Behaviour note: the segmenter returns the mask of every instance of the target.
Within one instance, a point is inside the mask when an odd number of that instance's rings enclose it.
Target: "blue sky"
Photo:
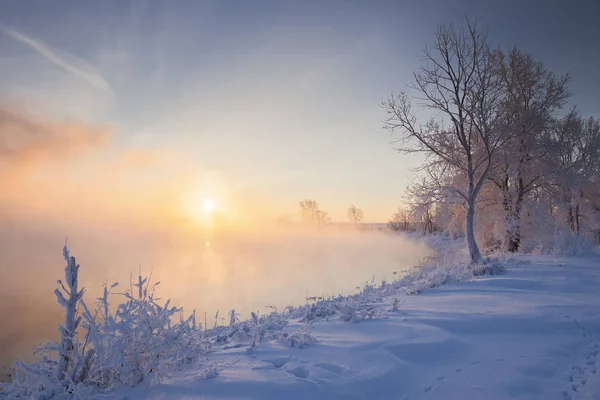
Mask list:
[[[35,111],[61,118],[76,118],[90,123],[107,122],[117,126],[114,148],[166,148],[180,155],[181,162],[197,165],[231,185],[276,200],[283,214],[294,214],[298,199],[314,198],[337,219],[344,219],[346,207],[352,202],[363,208],[368,220],[385,220],[401,202],[401,196],[419,159],[397,154],[389,144],[390,136],[381,129],[383,113],[378,104],[391,93],[405,88],[419,62],[418,56],[440,22],[459,23],[465,14],[488,27],[491,44],[514,45],[528,51],[558,74],[572,73],[573,101],[585,115],[599,115],[600,72],[600,23],[600,6],[592,1],[330,1],[62,1],[5,1],[0,2],[0,95],[3,101],[24,101]]]

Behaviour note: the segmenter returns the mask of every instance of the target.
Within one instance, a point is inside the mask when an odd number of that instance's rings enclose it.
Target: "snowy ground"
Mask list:
[[[183,399],[349,399],[545,399],[600,399],[600,254],[583,258],[559,258],[547,256],[519,256],[507,264],[508,270],[502,276],[479,278],[468,283],[451,284],[426,291],[418,296],[406,296],[399,312],[389,312],[382,318],[351,323],[336,321],[314,323],[311,334],[319,341],[302,350],[275,344],[260,344],[251,354],[244,348],[224,350],[213,354],[221,368],[218,376],[208,380],[189,373],[150,389],[135,388],[121,391],[114,398]],[[294,331],[298,326],[287,326],[287,330]]]

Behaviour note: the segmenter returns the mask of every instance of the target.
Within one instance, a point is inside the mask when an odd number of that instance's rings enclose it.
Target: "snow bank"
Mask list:
[[[405,296],[399,310],[386,312],[379,318],[362,320],[358,323],[349,323],[334,319],[311,322],[310,333],[314,342],[300,350],[275,341],[265,341],[248,352],[245,347],[224,347],[210,356],[220,365],[219,375],[210,380],[198,380],[193,373],[183,374],[165,384],[144,388],[121,389],[110,397],[120,399],[126,396],[131,400],[188,399],[219,400],[225,399],[264,400],[280,399],[417,400],[454,400],[475,399],[498,400],[570,400],[597,399],[600,394],[600,316],[597,309],[600,298],[600,258],[597,254],[589,257],[525,256],[517,255],[506,261],[506,274],[454,283],[426,291],[418,296]],[[303,323],[291,321],[282,331],[295,332]]]

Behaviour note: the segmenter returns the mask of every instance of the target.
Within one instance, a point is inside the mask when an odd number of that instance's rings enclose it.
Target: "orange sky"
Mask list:
[[[93,126],[78,122],[58,122],[32,115],[15,108],[3,107],[0,111],[0,138],[2,142],[0,149],[0,201],[4,207],[20,214],[28,213],[58,217],[70,216],[89,221],[125,220],[143,225],[154,226],[165,224],[175,226],[196,225],[201,228],[206,225],[206,216],[202,206],[204,199],[211,198],[215,203],[214,219],[218,219],[221,228],[229,227],[226,221],[236,221],[236,225],[246,225],[259,216],[268,220],[275,220],[277,215],[269,212],[273,207],[247,193],[236,191],[235,182],[228,181],[226,176],[202,170],[200,166],[169,150],[135,148],[117,149],[113,144],[114,129],[110,126]]]

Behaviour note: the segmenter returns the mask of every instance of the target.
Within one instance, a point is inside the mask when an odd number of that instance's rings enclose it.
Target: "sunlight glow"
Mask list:
[[[203,204],[203,208],[204,212],[208,214],[212,213],[215,209],[215,205],[213,199],[209,198],[205,198]]]

